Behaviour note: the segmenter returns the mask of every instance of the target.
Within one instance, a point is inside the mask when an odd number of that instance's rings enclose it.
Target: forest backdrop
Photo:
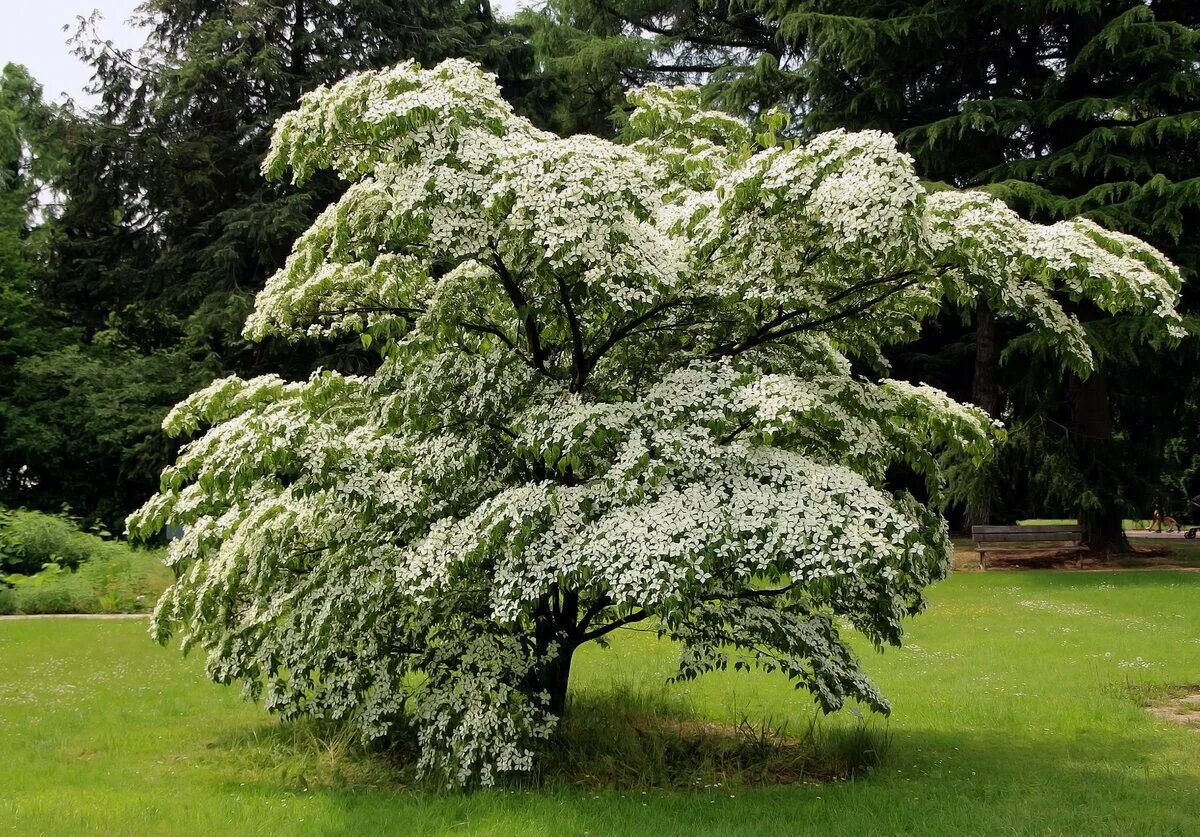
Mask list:
[[[142,8],[146,44],[130,53],[94,39],[83,21],[72,48],[93,68],[93,108],[48,102],[23,67],[8,65],[0,78],[0,504],[58,511],[115,527],[152,492],[176,448],[158,427],[169,406],[219,375],[281,371],[302,378],[313,366],[365,372],[373,361],[357,342],[248,344],[240,333],[255,294],[285,259],[292,241],[344,187],[333,176],[315,177],[300,188],[262,179],[270,126],[306,92],[352,73],[412,58],[425,63],[465,56],[491,70],[517,112],[558,133],[620,134],[628,90],[648,82],[701,84],[711,105],[764,117],[761,128],[799,138],[836,127],[893,131],[926,180],[945,188],[983,188],[1040,223],[1080,215],[1151,241],[1181,266],[1185,280],[1182,308],[1192,329],[1200,298],[1200,8],[1191,0],[982,0],[971,4],[937,0],[555,0],[503,20],[487,4],[425,0],[150,0]],[[1200,488],[1200,358],[1194,337],[1165,349],[1149,340],[1145,318],[1080,309],[1099,366],[1095,374],[1079,375],[982,302],[947,311],[917,341],[888,357],[894,377],[930,383],[988,410],[1007,424],[1008,438],[991,466],[953,474],[951,519],[958,525],[1039,516],[1080,518],[1097,548],[1122,547],[1121,518],[1146,515],[1156,501],[1181,519]]]

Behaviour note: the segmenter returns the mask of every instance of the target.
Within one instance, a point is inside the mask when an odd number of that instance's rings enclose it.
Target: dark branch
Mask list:
[[[794,581],[783,586],[774,588],[750,588],[725,595],[716,595],[705,597],[703,601],[725,601],[776,596],[786,594],[800,585],[800,581]]]
[[[577,626],[576,630],[579,635],[583,634],[591,622],[599,613],[612,604],[612,600],[606,595],[600,595],[588,608]]]
[[[376,306],[361,306],[333,309],[318,309],[313,315],[320,318],[358,314],[383,313],[392,314],[412,319],[425,313],[425,309],[417,308],[387,306],[380,305]]]
[[[863,301],[814,320],[806,320],[785,328],[778,327],[793,320],[803,312],[795,311],[782,314],[739,342],[719,345],[710,352],[712,357],[734,356],[766,343],[804,331],[813,330],[853,317],[868,310],[893,295],[917,283],[921,277],[916,276],[887,289],[882,293]],[[879,280],[872,280],[847,289],[830,298],[829,302],[838,301],[857,291],[906,275],[912,275],[913,270],[898,274],[894,274]]]
[[[656,305],[642,314],[615,328],[601,346],[596,349],[588,360],[589,369],[594,367],[602,357],[622,340],[634,333],[636,329],[668,310],[686,304],[683,300],[667,300]]]
[[[494,336],[501,340],[508,348],[519,353],[523,354],[513,341],[497,326],[490,323],[482,322],[460,321],[460,325],[465,329],[479,333],[489,334]]]
[[[547,356],[541,341],[540,327],[527,299],[516,281],[498,254],[494,258],[494,266],[506,293],[523,323],[532,362],[536,369],[544,370]]]
[[[572,342],[572,358],[571,391],[578,393],[582,390],[590,370],[588,359],[584,347],[582,329],[574,308],[571,302],[569,290],[565,282],[560,277],[556,277],[560,300],[564,308]]]
[[[693,73],[713,73],[725,65],[711,64],[659,64],[646,67],[648,71],[653,72],[676,73],[676,72]]]
[[[631,26],[666,37],[690,42],[706,46],[725,48],[736,47],[757,50],[767,49],[772,44],[761,41],[747,40],[730,37],[721,39],[706,36],[696,32],[671,29],[653,23],[628,16],[613,8],[601,0],[595,0],[597,7],[613,17]]]
[[[828,304],[836,303],[862,290],[889,282],[912,277],[918,275],[918,271],[911,269],[857,282],[826,300]]]
[[[649,612],[642,610],[616,620],[593,630],[585,632],[581,638],[581,642],[593,640],[603,636],[621,627],[641,621],[647,618],[651,615]]]
[[[723,436],[719,440],[721,444],[728,444],[744,431],[750,427],[753,423],[752,418],[747,418],[741,422],[728,433]]]

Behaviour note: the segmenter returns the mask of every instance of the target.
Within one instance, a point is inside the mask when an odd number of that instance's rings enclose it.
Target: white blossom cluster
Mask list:
[[[982,293],[1000,313],[1022,318],[1046,345],[1058,350],[1077,371],[1085,374],[1091,366],[1091,352],[1081,323],[1063,309],[1060,297],[1077,302],[1086,298],[1108,313],[1145,314],[1160,320],[1163,338],[1184,337],[1178,303],[1181,277],[1176,267],[1154,248],[1129,236],[1104,230],[1086,219],[1075,219],[1047,226],[1027,222],[998,200],[980,192],[939,191],[927,196],[926,237],[934,262],[945,266],[946,295],[967,307]]]
[[[150,537],[168,523],[185,527],[168,554],[178,579],[157,606],[153,631],[205,650],[209,677],[238,682],[285,718],[305,714],[350,721],[369,739],[415,730],[423,768],[461,786],[528,769],[562,711],[572,651],[637,621],[681,642],[680,678],[731,665],[780,671],[831,711],[853,698],[885,712],[888,704],[862,672],[836,626],[848,623],[880,645],[900,643],[903,618],[923,608],[922,588],[948,571],[946,525],[934,511],[945,457],[987,457],[997,426],[985,415],[930,388],[853,374],[850,356],[876,361],[881,347],[905,340],[948,299],[962,305],[981,293],[1086,367],[1086,344],[1059,300],[1088,297],[1107,310],[1155,314],[1168,335],[1177,324],[1178,272],[1146,245],[1081,222],[1039,228],[978,193],[926,192],[887,134],[829,132],[804,145],[759,149],[744,122],[703,110],[698,90],[650,88],[633,95],[632,145],[545,135],[511,112],[491,77],[466,62],[448,61],[428,71],[410,62],[311,92],[278,124],[265,170],[274,175],[332,168],[352,184],[318,219],[260,295],[245,330],[250,338],[357,334],[381,355],[378,370],[364,378],[319,371],[306,381],[220,379],[177,406],[164,427],[191,437],[154,498],[128,521],[132,532]],[[927,503],[896,487],[896,473],[924,478]]]

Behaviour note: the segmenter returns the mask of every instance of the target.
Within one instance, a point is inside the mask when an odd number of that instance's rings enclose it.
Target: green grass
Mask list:
[[[907,648],[878,656],[866,650],[868,667],[896,704],[893,717],[875,729],[890,741],[882,764],[865,779],[757,788],[702,788],[692,791],[618,791],[564,786],[445,795],[391,786],[389,768],[377,759],[350,757],[348,744],[302,727],[282,729],[231,690],[201,681],[198,662],[149,644],[141,621],[3,621],[0,630],[0,830],[13,833],[266,834],[407,833],[565,834],[910,833],[1192,834],[1200,818],[1200,733],[1150,716],[1139,700],[1200,681],[1200,572],[1092,573],[998,572],[958,574],[933,589],[933,609],[913,623]],[[610,650],[588,649],[580,659],[572,686],[582,701],[594,700],[613,680],[722,722],[748,718],[802,733],[813,717],[809,698],[769,675],[721,675],[662,692],[659,685],[671,668],[671,650],[647,634],[629,631]],[[822,723],[830,735],[855,728],[856,720],[845,712]]]

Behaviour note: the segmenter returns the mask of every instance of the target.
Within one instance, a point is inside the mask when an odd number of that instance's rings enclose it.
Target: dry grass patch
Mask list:
[[[1173,690],[1162,696],[1148,700],[1144,704],[1148,712],[1157,718],[1185,726],[1200,733],[1200,685],[1193,684]]]

